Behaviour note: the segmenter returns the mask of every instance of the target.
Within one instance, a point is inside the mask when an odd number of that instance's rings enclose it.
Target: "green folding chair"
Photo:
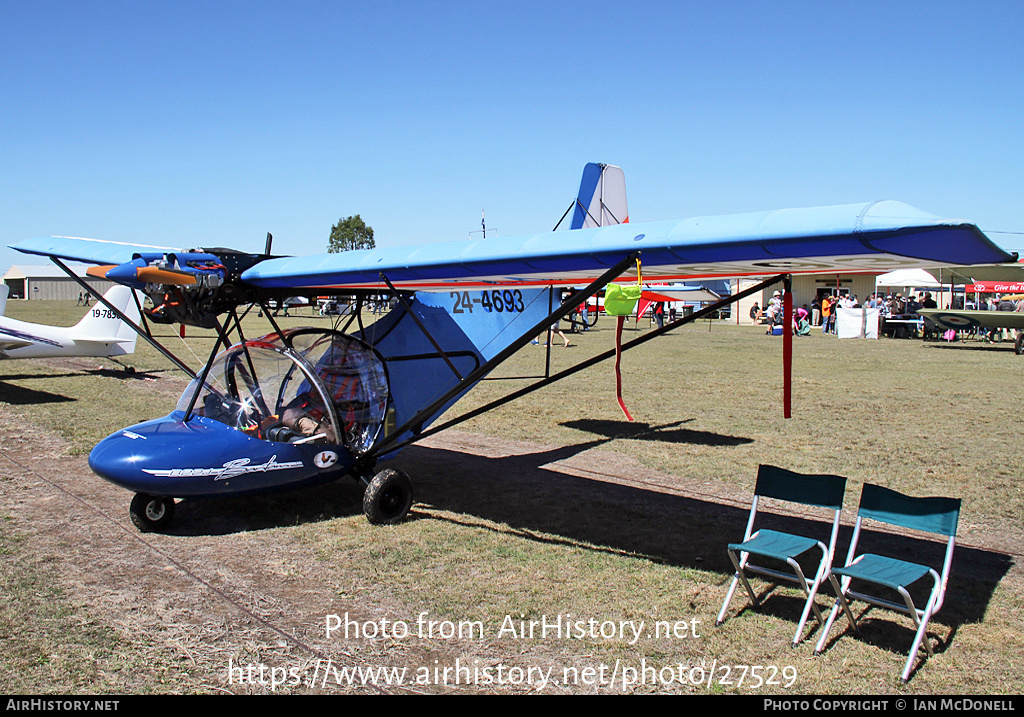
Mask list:
[[[845,567],[832,569],[829,578],[837,598],[815,650],[816,655],[821,653],[832,626],[841,608],[858,635],[860,630],[849,604],[854,599],[908,615],[914,620],[916,634],[901,679],[905,684],[908,680],[922,642],[929,657],[934,653],[926,634],[929,619],[942,607],[954,549],[961,499],[940,497],[909,497],[889,489],[866,483],[863,488],[857,519]],[[940,574],[934,567],[870,553],[856,554],[865,519],[893,526],[946,536],[946,550]],[[932,580],[924,608],[916,608],[909,589],[928,577]],[[862,590],[864,583],[885,588],[880,593],[892,595],[893,590],[902,597],[903,604],[880,596],[852,589],[853,585]]]
[[[752,604],[756,607],[761,604],[747,577],[753,573],[778,584],[795,582],[804,592],[805,603],[793,640],[794,647],[800,642],[804,627],[812,610],[819,625],[825,621],[815,601],[815,596],[832,563],[837,538],[846,482],[846,478],[830,475],[805,475],[768,465],[760,465],[754,495],[743,542],[729,544],[727,552],[736,570],[717,619],[718,626],[723,623],[738,584],[742,581]],[[819,539],[763,528],[756,529],[761,501],[765,498],[819,508],[832,512],[831,534],[827,544]],[[802,562],[810,567],[815,562],[813,578],[807,579]]]

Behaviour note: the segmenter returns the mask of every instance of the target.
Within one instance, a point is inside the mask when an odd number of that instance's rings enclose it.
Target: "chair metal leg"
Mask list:
[[[833,625],[839,613],[840,609],[844,611],[855,632],[859,634],[859,627],[846,600],[844,591],[849,585],[850,580],[844,578],[841,585],[836,579],[834,575],[830,573],[829,580],[837,596],[815,649],[815,654],[819,654],[823,651],[825,643]]]
[[[916,649],[920,646],[921,638],[926,621],[922,619],[925,613],[919,612],[916,608],[910,595],[904,588],[900,587],[898,591],[902,596],[907,607],[907,612],[914,622],[916,634],[912,652],[916,653]],[[932,648],[928,642],[924,640],[924,645],[929,657],[933,656]],[[929,603],[929,608],[932,602],[930,597]]]
[[[731,602],[739,581],[739,573],[735,573],[722,606],[716,621],[716,625],[721,625],[725,619],[725,615]]]
[[[820,637],[814,651],[816,655],[821,653],[824,649],[824,645],[827,639],[836,618],[840,610],[840,606],[838,598],[837,598],[827,618]]]
[[[823,577],[825,571],[824,554],[822,560],[819,564],[813,583],[809,585],[798,563],[794,560],[788,561],[800,579],[800,584],[805,596],[805,603],[792,645],[797,646],[801,640],[801,635],[812,610],[819,625],[824,624],[824,618],[814,600]]]
[[[730,559],[734,566],[737,575],[742,582],[749,597],[752,603],[756,607],[760,605],[759,601],[745,573],[745,568],[749,554],[744,554],[738,558],[735,553],[730,551],[729,554]]]
[[[934,657],[933,649],[927,638],[926,630],[934,610],[938,589],[938,584],[936,584],[923,611],[919,614],[914,607],[912,600],[906,590],[901,587],[899,591],[903,596],[917,627],[914,639],[901,679],[905,684],[909,679],[910,674],[918,652],[923,642],[928,657]]]

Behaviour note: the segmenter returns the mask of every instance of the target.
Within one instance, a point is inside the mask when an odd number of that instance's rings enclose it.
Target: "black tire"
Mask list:
[[[166,529],[173,520],[175,503],[173,498],[153,496],[139,493],[135,495],[131,502],[129,510],[132,522],[141,532],[156,532]]]
[[[368,521],[375,525],[395,524],[403,520],[409,512],[413,502],[413,490],[412,483],[408,476],[402,472],[392,469],[385,469],[376,474],[367,486],[363,499],[363,511]]]
[[[1020,332],[1022,333],[1018,333],[1015,343],[1015,351],[1016,355],[1020,355],[1024,354],[1024,332]]]

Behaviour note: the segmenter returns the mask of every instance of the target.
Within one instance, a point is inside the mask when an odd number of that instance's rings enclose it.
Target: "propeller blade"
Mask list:
[[[196,278],[194,274],[175,270],[163,269],[147,266],[137,268],[136,276],[139,281],[156,284],[189,285],[196,283]]]
[[[86,269],[86,275],[98,278],[105,279],[108,271],[119,265],[104,265],[102,266],[91,266]]]

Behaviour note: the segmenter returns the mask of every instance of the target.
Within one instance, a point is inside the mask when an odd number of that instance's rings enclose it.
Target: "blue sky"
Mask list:
[[[378,246],[469,239],[486,210],[489,233],[507,236],[551,230],[575,196],[584,163],[605,162],[625,169],[631,221],[894,199],[943,216],[972,220],[1007,250],[1024,248],[1024,41],[1024,3],[1017,0],[983,2],[638,2],[340,1],[152,2],[0,0],[0,272],[14,263],[40,263],[6,248],[27,237],[58,234],[181,246],[224,246],[261,252],[268,230],[279,254],[324,252],[332,223],[356,213],[374,228]]]

